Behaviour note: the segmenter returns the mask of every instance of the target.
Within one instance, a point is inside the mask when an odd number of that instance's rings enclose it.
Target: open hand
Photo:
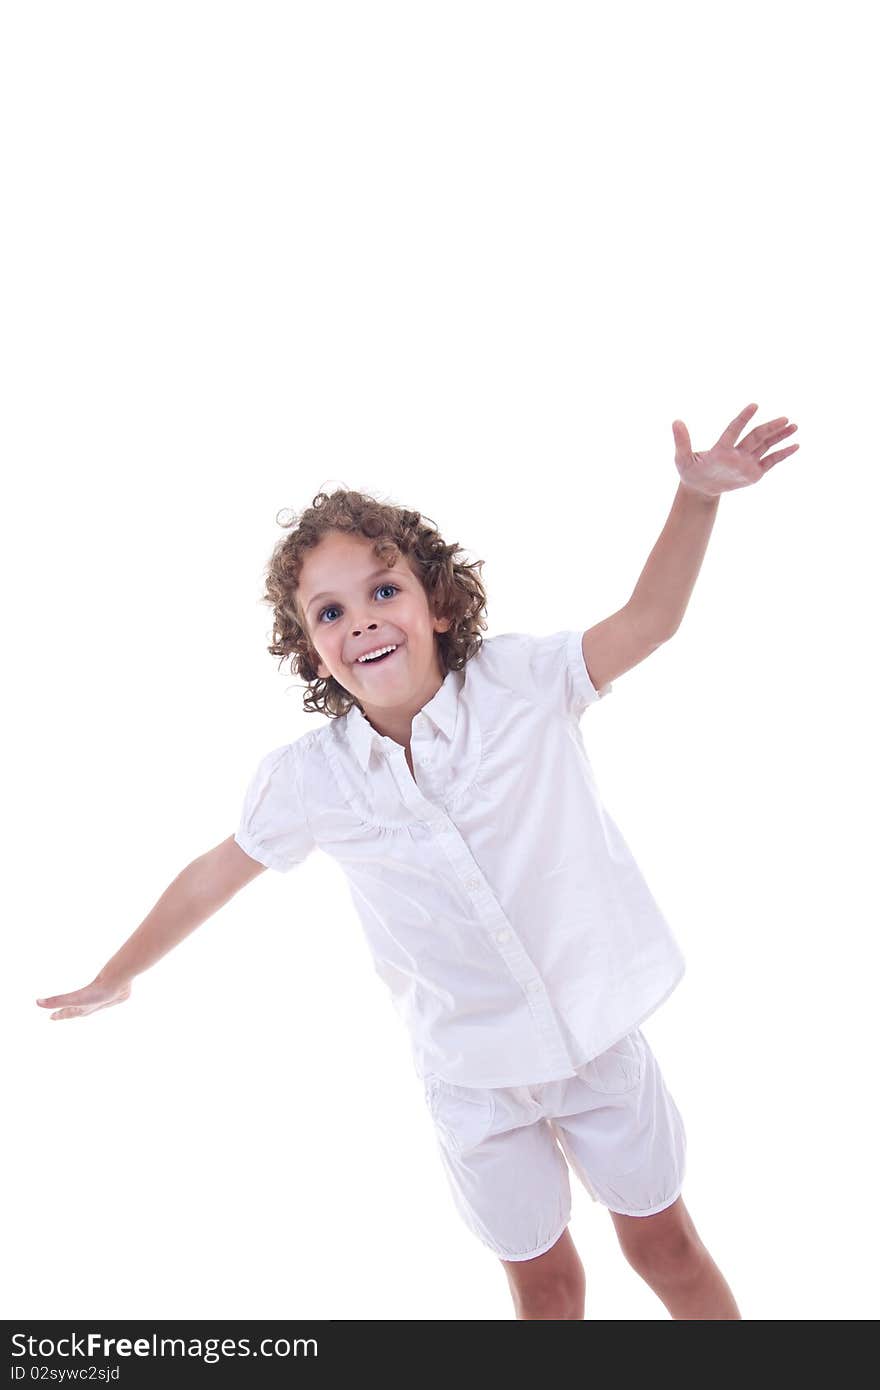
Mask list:
[[[99,1009],[122,1003],[129,998],[131,991],[131,981],[116,982],[106,981],[96,978],[93,982],[79,990],[64,994],[37,999],[37,1005],[46,1008],[58,1008],[57,1012],[51,1014],[51,1020],[70,1018],[88,1014]]]
[[[778,462],[800,448],[796,443],[765,458],[761,457],[766,450],[797,429],[797,424],[787,424],[788,417],[780,417],[755,428],[737,445],[736,438],[758,408],[757,404],[750,404],[732,421],[709,452],[693,453],[687,428],[681,420],[674,421],[672,427],[676,446],[675,463],[683,484],[692,490],[706,497],[716,497],[724,492],[753,484]]]

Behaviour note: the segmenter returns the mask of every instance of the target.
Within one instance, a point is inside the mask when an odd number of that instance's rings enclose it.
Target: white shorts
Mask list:
[[[664,1081],[658,1064],[639,1027],[578,1069],[575,1077],[531,1086],[483,1089],[460,1086],[432,1074],[423,1078],[425,1098],[434,1121],[440,1152],[457,1208],[470,1230],[502,1260],[526,1260],[544,1253],[560,1238],[572,1215],[568,1165],[593,1199],[614,1212],[635,1216],[649,1216],[669,1206],[680,1194],[685,1168],[686,1136],[682,1117]]]

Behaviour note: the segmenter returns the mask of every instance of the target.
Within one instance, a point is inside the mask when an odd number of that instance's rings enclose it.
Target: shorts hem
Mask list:
[[[634,1210],[630,1210],[615,1208],[604,1202],[600,1198],[596,1199],[610,1211],[629,1216],[641,1217],[656,1214],[672,1205],[682,1193],[683,1183],[674,1195],[649,1208]]]
[[[525,1261],[539,1256],[551,1248],[560,1238],[569,1224],[571,1219],[570,1212],[560,1227],[552,1237],[540,1246],[526,1253],[514,1254],[503,1252],[491,1245],[487,1246],[501,1259],[512,1261]]]

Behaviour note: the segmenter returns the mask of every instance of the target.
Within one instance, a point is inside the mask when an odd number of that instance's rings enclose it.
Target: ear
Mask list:
[[[451,618],[447,617],[442,617],[434,619],[434,630],[438,632],[447,632],[451,626]]]

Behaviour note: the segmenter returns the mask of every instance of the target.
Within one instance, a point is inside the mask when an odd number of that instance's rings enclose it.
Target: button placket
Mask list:
[[[419,821],[424,823],[432,832],[444,828],[445,822],[440,819],[440,814],[435,804],[426,797],[411,774],[406,762],[405,750],[398,745],[390,757],[399,791],[408,809]]]
[[[518,939],[500,905],[480,872],[466,843],[445,811],[424,795],[406,765],[405,750],[398,745],[391,755],[398,787],[405,803],[428,834],[434,836],[458,878],[463,884],[481,924],[496,947],[521,991],[537,1031],[538,1040],[548,1065],[566,1072],[574,1065],[540,978],[536,978],[537,968]]]
[[[450,819],[446,817],[431,822],[433,832],[442,833],[440,842],[444,852],[469,894],[476,914],[522,992],[534,1023],[548,1064],[564,1071],[571,1069],[574,1064],[535,964],[523,947],[489,886],[476,870],[475,862],[466,843]]]

